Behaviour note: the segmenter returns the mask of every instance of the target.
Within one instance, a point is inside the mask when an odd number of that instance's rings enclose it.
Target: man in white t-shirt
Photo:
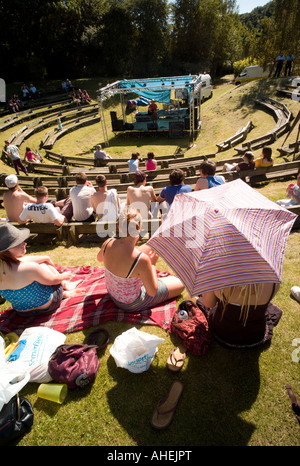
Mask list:
[[[35,189],[36,200],[37,199],[36,203],[30,203],[25,206],[19,217],[18,223],[21,224],[31,221],[38,223],[53,223],[57,226],[61,226],[65,221],[65,217],[49,202],[47,202],[48,198],[48,188],[44,186],[40,186]]]
[[[87,177],[85,173],[81,172],[76,175],[76,186],[72,187],[70,191],[70,197],[72,202],[73,208],[73,217],[75,221],[82,222],[93,222],[95,219],[94,211],[91,199],[92,195],[96,192],[91,182],[87,180]]]

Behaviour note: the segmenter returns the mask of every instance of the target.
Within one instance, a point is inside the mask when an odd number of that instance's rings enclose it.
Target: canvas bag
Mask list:
[[[51,357],[48,364],[48,370],[53,380],[59,383],[65,383],[69,389],[83,388],[94,381],[96,377],[100,364],[97,354],[98,345],[65,344],[58,347]]]
[[[211,335],[206,317],[196,304],[189,300],[185,300],[180,304],[178,309],[175,312],[171,322],[170,331],[181,339],[184,345],[190,353],[196,356],[204,355],[207,353],[211,339]],[[189,316],[189,320],[182,320],[179,315],[180,310],[185,310]]]

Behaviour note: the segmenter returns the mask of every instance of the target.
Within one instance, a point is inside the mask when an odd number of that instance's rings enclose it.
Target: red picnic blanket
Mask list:
[[[8,333],[13,331],[17,333],[21,332],[26,328],[36,326],[45,326],[63,333],[70,333],[87,328],[93,327],[108,321],[112,321],[127,322],[137,324],[146,324],[157,325],[168,330],[174,313],[176,309],[176,299],[173,299],[149,309],[136,313],[129,312],[118,308],[107,293],[104,276],[104,268],[95,266],[80,266],[74,267],[60,266],[56,266],[57,270],[61,272],[69,270],[73,272],[70,281],[83,280],[80,286],[86,289],[86,293],[81,296],[65,299],[61,302],[61,306],[52,314],[38,316],[33,319],[18,314],[11,308],[3,311],[0,315],[0,331],[4,333]]]

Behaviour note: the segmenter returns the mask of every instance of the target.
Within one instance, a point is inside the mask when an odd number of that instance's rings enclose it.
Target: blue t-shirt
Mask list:
[[[192,191],[192,190],[191,186],[187,185],[174,185],[170,186],[164,187],[160,194],[160,198],[161,197],[170,205],[171,205],[174,199],[175,195],[176,195],[180,193],[188,193]]]
[[[207,180],[209,185],[209,188],[211,188],[225,183],[224,178],[218,175],[214,175],[216,176],[207,176]]]

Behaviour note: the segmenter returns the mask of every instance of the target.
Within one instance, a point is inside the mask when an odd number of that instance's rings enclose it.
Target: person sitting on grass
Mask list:
[[[200,177],[197,181],[195,187],[195,191],[212,188],[221,185],[225,183],[225,181],[224,177],[219,175],[215,175],[216,171],[216,166],[215,162],[209,160],[201,162],[200,167],[199,166]]]
[[[28,237],[30,233],[30,229],[19,229],[8,223],[2,223],[0,227],[0,295],[8,301],[16,312],[27,317],[53,313],[59,306],[63,299],[85,294],[86,290],[77,287],[82,280],[74,282],[70,282],[71,274],[70,270],[59,274],[49,256],[26,256],[26,245],[25,241]]]
[[[255,164],[255,168],[268,167],[274,166],[273,165],[272,152],[272,148],[268,146],[267,146],[262,149],[261,157],[254,160]]]
[[[253,153],[249,151],[244,154],[243,161],[238,163],[228,164],[230,163],[225,163],[223,167],[222,172],[238,171],[242,171],[251,170],[255,168],[254,157]]]
[[[117,238],[110,238],[104,242],[97,256],[97,260],[104,263],[105,282],[108,292],[112,299],[118,307],[126,311],[135,312],[150,308],[158,304],[180,295],[184,291],[184,286],[180,280],[176,277],[172,275],[158,279],[155,265],[159,257],[146,243],[139,248],[136,247],[138,241],[141,228],[142,218],[139,212],[130,205],[121,212],[118,223],[119,235]]]
[[[287,195],[287,199],[283,199],[276,201],[276,203],[284,207],[288,207],[300,204],[300,171],[297,176],[297,183],[296,185],[292,183],[288,185],[287,190],[286,188]]]
[[[281,316],[281,310],[275,311],[272,306],[271,300],[279,290],[280,284],[276,283],[255,283],[241,286],[235,286],[218,290],[211,292],[204,293],[198,298],[197,303],[198,307],[203,310],[207,318],[211,332],[217,341],[226,346],[240,348],[255,347],[269,342],[272,336],[272,329],[278,322]]]

